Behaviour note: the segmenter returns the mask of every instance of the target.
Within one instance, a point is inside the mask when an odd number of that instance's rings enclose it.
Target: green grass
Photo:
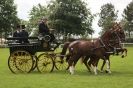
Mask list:
[[[28,74],[14,74],[8,69],[8,65],[7,63],[9,54],[9,50],[7,49],[1,48],[0,51],[0,88],[133,88],[133,47],[128,47],[128,55],[127,57],[122,59],[120,56],[111,56],[111,68],[112,74],[100,73],[97,74],[99,75],[94,75],[93,73],[89,73],[84,65],[81,65],[79,62],[77,66],[76,65],[76,70],[74,75],[70,75],[67,71],[58,71],[55,69],[52,73],[42,74],[36,71],[32,72]],[[103,61],[100,61],[99,67],[101,66],[101,62]]]

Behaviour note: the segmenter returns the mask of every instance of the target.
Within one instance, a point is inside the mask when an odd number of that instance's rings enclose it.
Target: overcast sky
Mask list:
[[[118,16],[120,20],[122,18],[121,14],[123,13],[124,8],[126,8],[126,6],[133,0],[83,0],[86,1],[88,4],[88,6],[91,10],[92,14],[94,14],[100,12],[100,7],[104,4],[108,3],[112,3],[115,7],[115,9],[119,11],[119,12]],[[33,5],[35,5],[35,6],[40,3],[40,4],[45,5],[48,3],[49,3],[50,0],[14,0],[16,5],[17,5],[18,17],[25,20],[28,20],[30,10],[32,9]],[[95,32],[93,36],[93,37],[97,37],[100,30],[100,29],[97,24],[98,18],[96,18],[93,23],[93,27],[95,31]]]

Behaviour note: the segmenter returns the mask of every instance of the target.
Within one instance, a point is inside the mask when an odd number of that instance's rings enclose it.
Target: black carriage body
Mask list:
[[[19,50],[23,50],[27,51],[31,54],[34,55],[37,51],[39,47],[38,45],[26,45],[28,44],[24,45],[18,45],[14,44],[16,45],[9,45],[10,49],[9,47],[10,51],[10,54],[14,52],[15,51]]]
[[[8,42],[7,41],[8,45],[8,46],[10,50],[10,55],[8,59],[8,66],[11,71],[11,72],[16,73],[28,73],[32,71],[37,67],[37,70],[42,73],[45,72],[45,73],[48,72],[52,72],[54,68],[55,64],[56,65],[56,69],[61,70],[59,69],[66,66],[64,64],[66,60],[62,61],[63,60],[60,60],[59,56],[52,52],[53,53],[44,53],[40,54],[37,58],[36,52],[46,52],[53,51],[60,45],[58,44],[54,44],[47,42],[49,41],[38,39],[38,37],[19,38],[14,37],[16,38],[14,38],[7,38]],[[19,43],[21,42],[18,40],[27,40],[28,38],[28,42],[24,43],[24,42]],[[59,66],[63,65],[62,66],[62,67]],[[56,61],[55,59],[56,57]]]
[[[31,54],[33,55],[37,52],[51,51],[50,50],[50,48],[49,43],[38,39],[37,37],[28,37],[29,43],[17,43],[16,41],[20,40],[21,39],[22,40],[26,38],[7,38],[8,42],[9,40],[8,45],[10,50],[10,54],[14,52],[15,51],[19,50],[23,50],[27,51]]]

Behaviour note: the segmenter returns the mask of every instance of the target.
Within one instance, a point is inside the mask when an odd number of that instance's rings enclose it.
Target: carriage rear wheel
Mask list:
[[[31,70],[33,66],[33,60],[32,55],[28,52],[24,50],[16,50],[18,51],[14,51],[13,54],[12,52],[8,59],[8,66],[10,70],[14,73],[29,73]]]
[[[66,58],[65,56],[62,60],[60,57],[61,56],[56,56],[54,61],[55,63],[55,68],[58,70],[67,70],[68,68],[68,64],[66,60]]]
[[[50,57],[52,56],[47,53],[42,53],[44,54],[39,55],[37,61],[37,68],[39,72],[44,73],[48,73],[53,71],[54,67],[54,62],[52,57]]]

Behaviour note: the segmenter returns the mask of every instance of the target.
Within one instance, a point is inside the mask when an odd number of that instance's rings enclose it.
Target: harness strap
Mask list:
[[[105,47],[106,47],[102,39],[100,37],[99,39],[102,44],[104,48]]]

